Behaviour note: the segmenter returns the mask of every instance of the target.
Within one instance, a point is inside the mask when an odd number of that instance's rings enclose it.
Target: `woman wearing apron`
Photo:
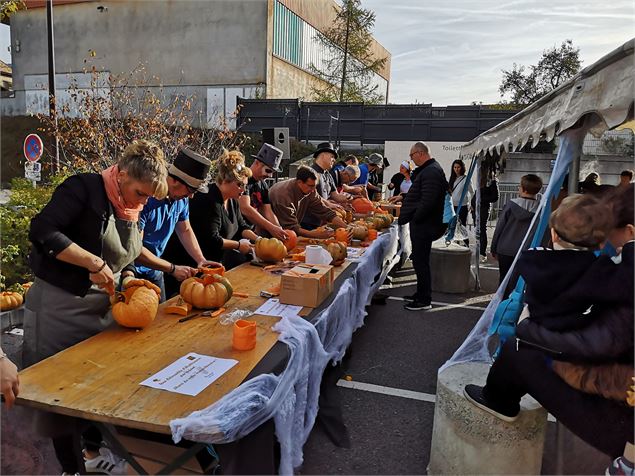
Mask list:
[[[137,224],[139,213],[150,196],[163,198],[167,192],[167,171],[162,150],[151,142],[141,140],[134,142],[126,148],[118,163],[99,174],[87,173],[71,176],[56,189],[49,203],[32,219],[29,237],[32,243],[31,266],[36,277],[25,304],[24,327],[24,365],[29,366],[95,335],[111,324],[110,299],[123,273],[132,275],[132,271],[123,271],[140,253],[142,242]],[[64,472],[71,474],[84,471],[77,429],[82,426],[78,420],[54,414],[38,412],[34,418],[36,429],[41,435],[52,437],[56,453]]]

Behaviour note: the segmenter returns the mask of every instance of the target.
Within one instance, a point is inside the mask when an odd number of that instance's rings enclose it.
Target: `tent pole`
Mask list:
[[[580,150],[580,154],[576,154],[576,155],[572,160],[569,170],[568,185],[568,194],[577,193],[578,189],[578,185],[580,180],[579,176],[580,170],[581,152]]]

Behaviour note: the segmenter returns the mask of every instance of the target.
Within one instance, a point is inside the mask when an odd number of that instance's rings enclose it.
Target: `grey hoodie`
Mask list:
[[[515,256],[521,245],[524,237],[539,206],[539,200],[518,197],[509,201],[506,205],[498,219],[495,231],[492,239],[491,248],[491,253],[509,256]],[[527,241],[525,248],[527,248],[531,240]]]

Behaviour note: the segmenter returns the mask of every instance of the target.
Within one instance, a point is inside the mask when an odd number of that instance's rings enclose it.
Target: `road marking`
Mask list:
[[[483,311],[487,308],[484,307],[474,306],[466,304],[456,304],[436,301],[432,301],[432,304],[438,306],[443,306],[439,308],[434,308],[431,310],[443,310],[453,308],[462,308]],[[391,300],[404,301],[404,297],[394,296],[389,296],[388,299]]]
[[[357,390],[359,390],[387,395],[434,403],[436,398],[435,395],[419,392],[378,385],[340,379],[337,384],[338,386]]]
[[[337,382],[337,386],[352,389],[393,396],[427,402],[431,403],[435,403],[436,399],[436,395],[391,387],[382,386],[363,382],[351,381],[341,379]],[[556,419],[548,412],[548,422],[556,422]]]

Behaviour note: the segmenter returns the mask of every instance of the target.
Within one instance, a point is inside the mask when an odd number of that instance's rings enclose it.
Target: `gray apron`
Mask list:
[[[26,300],[24,312],[24,329],[23,362],[25,368],[99,333],[112,323],[109,295],[95,285],[91,286],[85,297],[77,296],[36,277]],[[111,210],[110,218],[103,232],[102,249],[101,256],[115,274],[115,282],[118,282],[121,270],[139,255],[142,245],[141,235],[137,223],[116,218]],[[32,427],[37,434],[44,437],[54,437],[82,431],[85,426],[83,421],[75,418],[33,409],[29,409]]]
[[[100,332],[112,323],[109,295],[93,284],[84,298],[77,296],[36,277],[26,300],[24,314],[24,337],[23,360],[25,366],[29,366],[78,343]],[[112,212],[103,233],[102,248],[102,257],[115,274],[115,282],[118,282],[121,270],[139,255],[142,245],[141,235],[137,223],[119,219]]]

